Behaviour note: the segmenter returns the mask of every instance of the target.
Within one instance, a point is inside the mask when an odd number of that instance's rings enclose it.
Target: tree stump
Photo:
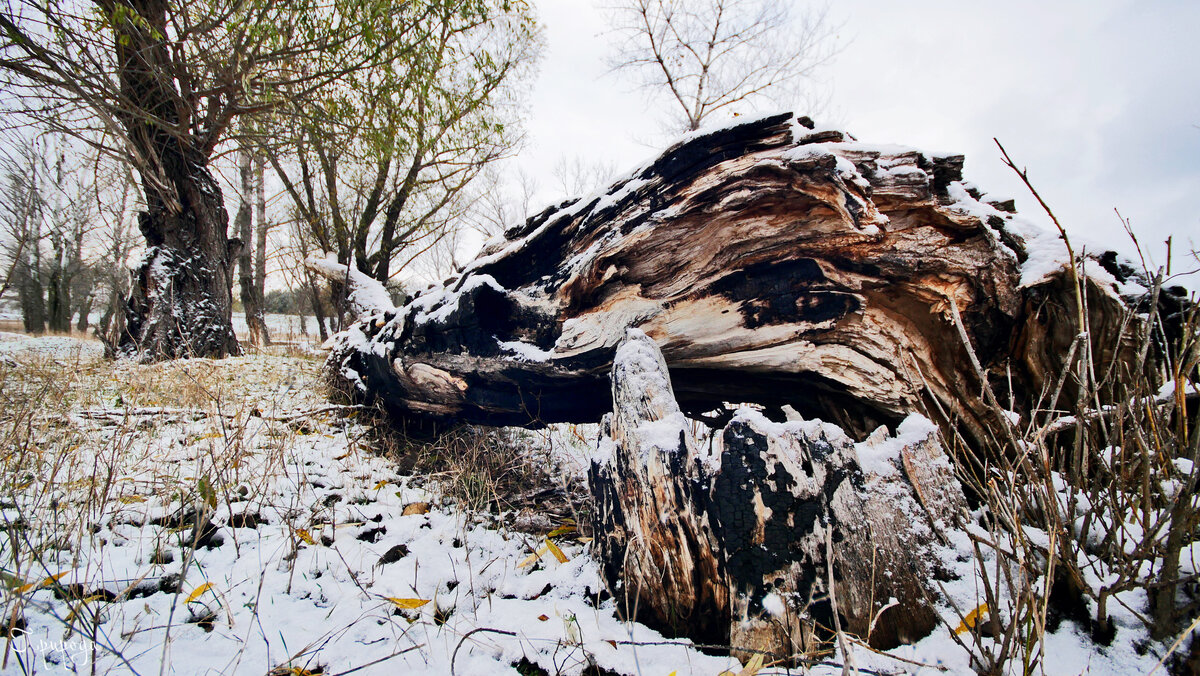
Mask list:
[[[634,328],[616,352],[612,375],[613,413],[604,419],[605,439],[588,475],[596,506],[594,518],[595,547],[605,578],[624,613],[672,633],[730,645],[741,651],[767,651],[781,658],[810,653],[833,628],[835,608],[841,628],[883,649],[926,636],[936,625],[939,534],[957,527],[966,512],[966,503],[932,424],[918,416],[907,419],[894,438],[882,430],[858,445],[835,426],[817,421],[776,423],[749,409],[740,410],[724,428],[714,433],[709,448],[698,442],[675,400],[665,362],[653,339]]]

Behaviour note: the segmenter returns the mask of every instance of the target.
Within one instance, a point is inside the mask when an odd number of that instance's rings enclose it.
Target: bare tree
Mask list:
[[[240,199],[238,211],[235,217],[235,226],[240,242],[240,249],[237,259],[240,297],[249,333],[249,342],[257,347],[270,343],[264,316],[262,289],[259,285],[259,263],[263,265],[262,274],[265,279],[265,194],[262,159],[254,157],[253,150],[243,149],[239,154]],[[257,219],[257,232],[262,236],[261,249],[256,246],[255,216]]]
[[[510,171],[501,164],[489,166],[478,182],[478,197],[473,203],[466,222],[485,240],[499,236],[512,227],[522,224],[531,216],[535,196],[538,192],[538,182],[532,175],[520,168]]]
[[[580,155],[567,156],[562,154],[554,165],[553,174],[563,198],[576,197],[593,191],[612,180],[617,174],[615,166],[610,162],[604,162],[592,161]]]
[[[9,146],[3,161],[4,183],[0,193],[0,237],[8,272],[0,293],[12,284],[16,286],[26,331],[39,334],[47,329],[58,332],[70,332],[72,316],[78,311],[85,315],[90,309],[93,281],[91,265],[85,256],[95,224],[95,210],[87,196],[95,191],[94,176],[87,166],[70,161],[64,144],[48,135],[32,139],[5,139]]]
[[[795,95],[800,85],[835,55],[834,32],[826,5],[792,16],[790,3],[773,0],[626,0],[609,10],[614,31],[621,39],[610,64],[615,68],[635,72],[649,90],[666,93],[673,102],[679,128],[697,130],[705,119],[719,111],[736,112],[743,105]]]

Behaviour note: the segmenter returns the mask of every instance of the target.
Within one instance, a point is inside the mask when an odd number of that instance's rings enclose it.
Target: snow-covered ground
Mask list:
[[[629,675],[792,673],[782,668],[748,669],[730,657],[711,656],[635,623],[620,622],[612,601],[602,601],[599,570],[576,533],[519,532],[510,517],[464,510],[434,479],[399,475],[396,463],[375,453],[364,425],[325,398],[317,360],[267,354],[216,361],[200,359],[153,365],[101,362],[90,345],[65,346],[63,338],[17,339],[4,335],[0,347],[16,364],[0,364],[0,436],[5,440],[0,470],[0,564],[5,602],[0,625],[24,629],[5,646],[0,673],[279,674],[530,674],[616,673]],[[880,655],[857,645],[809,673],[838,674],[847,658],[865,673],[970,673],[969,658],[949,630],[960,618],[947,606],[947,625],[917,644]],[[1045,674],[1147,673],[1157,660],[1132,648],[1142,634],[1123,625],[1111,647],[1097,650],[1071,623],[1047,639]],[[531,452],[552,452],[551,471],[580,472],[587,441],[566,433],[528,436]],[[967,542],[947,549],[946,561],[960,576],[946,587],[963,613],[981,602]]]
[[[5,618],[20,618],[26,631],[9,645],[2,673],[126,672],[196,674],[264,674],[282,665],[287,673],[340,673],[364,666],[363,673],[466,674],[513,673],[523,659],[553,673],[578,673],[590,664],[619,673],[717,673],[738,663],[668,644],[655,631],[618,621],[610,604],[597,603],[598,569],[572,536],[554,538],[565,562],[543,547],[546,537],[509,530],[501,517],[459,512],[434,484],[398,476],[395,464],[376,455],[363,438],[366,430],[324,399],[316,361],[265,355],[216,361],[194,360],[149,366],[103,363],[84,353],[70,373],[59,363],[24,351],[4,379],[6,401],[55,399],[52,406],[21,411],[58,418],[35,422],[30,437],[42,445],[9,456],[0,486],[6,530],[21,537],[0,543],[6,586]]]
[[[273,339],[294,341],[304,339],[306,330],[309,342],[318,342],[316,325],[313,317],[306,317],[302,320],[298,315],[278,314],[266,314],[265,319],[269,331]],[[0,307],[0,322],[9,322],[8,326],[15,329],[19,328],[22,317],[19,311],[10,307],[6,308]],[[248,328],[243,312],[234,312],[231,318],[235,332],[241,339],[248,335]],[[89,327],[97,326],[101,318],[101,313],[95,311],[89,315]]]
[[[32,354],[59,359],[75,360],[80,359],[91,360],[103,355],[103,347],[100,342],[79,337],[63,336],[32,336],[22,333],[0,332],[0,355]]]

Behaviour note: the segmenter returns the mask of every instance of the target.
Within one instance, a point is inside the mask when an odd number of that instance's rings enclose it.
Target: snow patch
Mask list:
[[[864,472],[885,476],[899,475],[902,450],[923,442],[939,432],[937,426],[927,418],[919,414],[912,413],[898,426],[896,436],[880,438],[874,436],[866,441],[854,444],[860,466]]]

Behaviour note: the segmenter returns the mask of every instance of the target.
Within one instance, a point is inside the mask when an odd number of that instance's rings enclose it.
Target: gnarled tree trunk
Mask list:
[[[179,197],[178,204],[152,203],[147,211],[139,215],[139,227],[147,243],[146,255],[134,275],[131,294],[126,307],[126,322],[117,347],[121,354],[145,360],[170,359],[184,357],[220,357],[239,354],[240,350],[232,329],[231,250],[226,236],[227,218],[219,188],[200,158],[185,159],[181,154],[167,153],[168,173]]]
[[[173,87],[172,61],[167,44],[167,5],[160,0],[135,0],[129,7],[140,20],[114,23],[116,57],[122,94],[130,104],[119,115],[134,152],[147,209],[139,215],[138,226],[146,242],[146,254],[135,273],[124,326],[115,344],[119,353],[145,360],[185,357],[221,357],[241,352],[232,328],[232,259],[235,254],[227,237],[228,218],[220,189],[207,165],[211,148],[201,147],[202,139],[187,131],[190,111],[179,109],[180,97]]]

